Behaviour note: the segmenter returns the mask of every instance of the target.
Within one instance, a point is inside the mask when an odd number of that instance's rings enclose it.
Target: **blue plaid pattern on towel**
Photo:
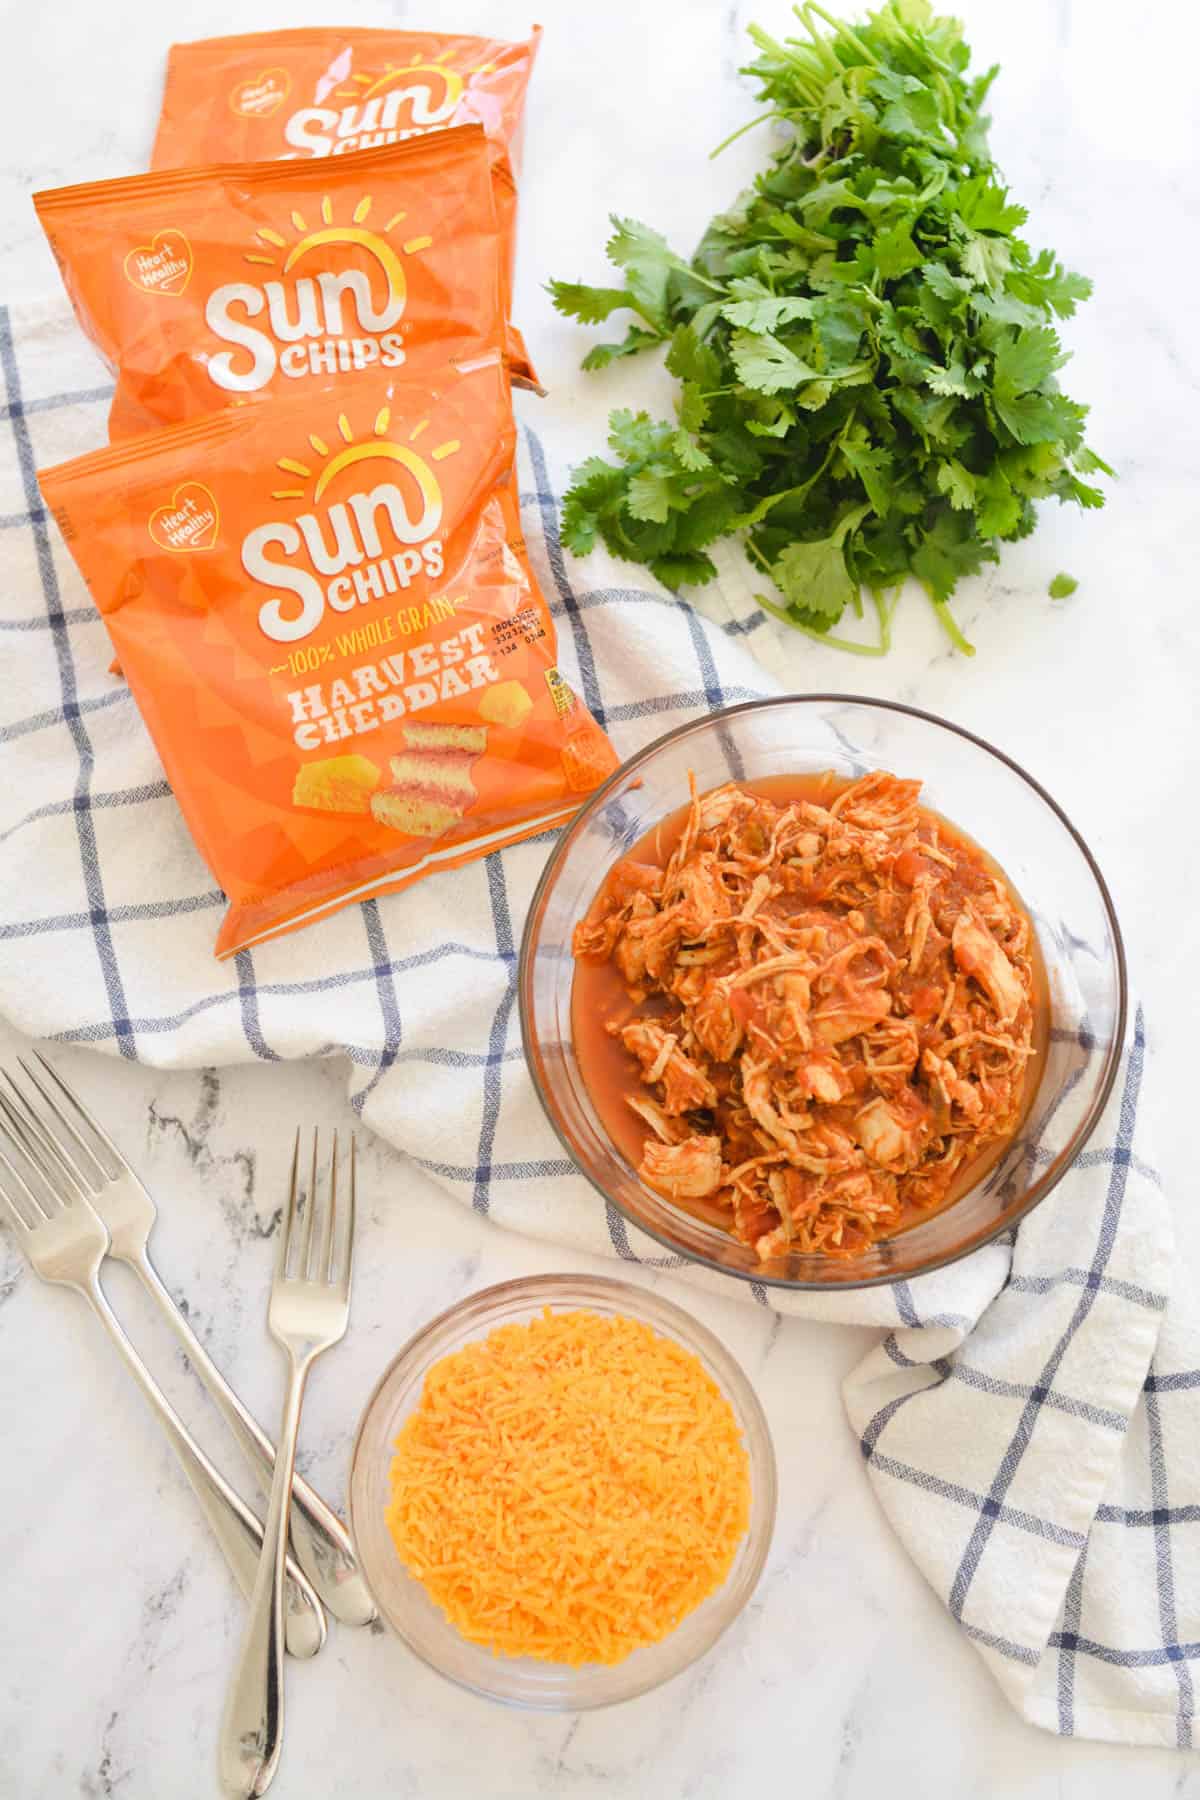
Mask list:
[[[34,470],[103,441],[109,387],[62,305],[0,310],[0,631],[5,679],[0,685],[0,1009],[25,1032],[167,1066],[346,1055],[353,1101],[365,1120],[474,1210],[518,1230],[729,1291],[729,1284],[657,1252],[598,1201],[558,1150],[526,1078],[515,1019],[516,958],[522,921],[548,845],[540,839],[216,964],[210,952],[223,899],[191,844],[128,690],[107,674],[108,638],[40,501]],[[846,1382],[845,1405],[879,1502],[915,1561],[1024,1717],[1053,1731],[1132,1742],[1191,1745],[1200,1615],[1200,1343],[1169,1298],[1170,1215],[1138,1125],[1147,1046],[1138,1014],[1107,1116],[1071,1174],[1014,1237],[920,1281],[854,1294],[791,1296],[750,1284],[751,1301],[827,1321],[878,1326],[881,1340]],[[690,715],[803,680],[804,651],[729,580],[701,615],[667,595],[628,585],[629,572],[600,555],[572,564],[559,541],[555,473],[537,436],[525,431],[520,466],[524,528],[559,630],[562,667],[625,755]]]

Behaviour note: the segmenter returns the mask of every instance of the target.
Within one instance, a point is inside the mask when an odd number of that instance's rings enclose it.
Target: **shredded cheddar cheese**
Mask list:
[[[661,1640],[726,1579],[748,1525],[750,1494],[748,1459],[731,1405],[694,1355],[635,1319],[548,1310],[528,1324],[508,1324],[436,1363],[396,1441],[387,1524],[400,1559],[463,1636],[502,1655],[578,1664],[619,1662],[634,1650]]]

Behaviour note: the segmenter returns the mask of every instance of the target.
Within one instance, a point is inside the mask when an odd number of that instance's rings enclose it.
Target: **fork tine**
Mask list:
[[[17,1167],[8,1156],[2,1142],[0,1142],[0,1162],[23,1191],[33,1212],[34,1224],[30,1224],[7,1189],[0,1182],[0,1196],[4,1200],[14,1222],[18,1229],[27,1234],[49,1217],[45,1210]]]
[[[333,1136],[330,1176],[329,1202],[322,1220],[318,1257],[313,1279],[326,1284],[331,1284],[338,1206],[338,1137],[335,1129]]]
[[[20,1109],[0,1091],[0,1116],[13,1146],[19,1150],[43,1189],[45,1197],[37,1196],[40,1212],[47,1217],[53,1216],[55,1209],[71,1204],[73,1198],[82,1191],[69,1169],[57,1169],[53,1158],[41,1144],[35,1121],[29,1118],[27,1106]],[[14,1092],[23,1101],[20,1091],[14,1088]]]
[[[60,1112],[53,1099],[42,1086],[36,1074],[22,1058],[17,1058],[28,1078],[62,1122],[75,1140],[107,1178],[130,1170],[130,1166],[112,1139],[61,1076],[39,1051],[34,1050],[34,1057],[97,1139],[113,1157],[113,1167],[106,1168],[70,1120]]]
[[[350,1146],[347,1215],[344,1236],[344,1248],[339,1287],[340,1296],[344,1303],[349,1303],[355,1233],[356,1209],[356,1135],[352,1132]]]
[[[1,1181],[0,1184],[0,1212],[8,1221],[13,1231],[23,1238],[32,1230],[22,1213]]]
[[[313,1237],[314,1215],[317,1202],[317,1179],[319,1131],[314,1127],[308,1192],[304,1208],[302,1247],[298,1258],[296,1271],[298,1280],[312,1279],[312,1268],[311,1264]]]
[[[286,1278],[289,1255],[294,1235],[297,1206],[299,1157],[301,1132],[299,1126],[296,1132],[288,1196],[279,1227],[279,1239],[277,1251],[276,1281]]]
[[[20,1106],[0,1093],[0,1101],[9,1115],[16,1118],[24,1133],[27,1154],[44,1179],[49,1183],[56,1199],[65,1205],[70,1199],[54,1191],[53,1183],[65,1181],[79,1195],[88,1198],[101,1185],[77,1164],[46,1123],[35,1111],[29,1099],[6,1069],[0,1071]]]

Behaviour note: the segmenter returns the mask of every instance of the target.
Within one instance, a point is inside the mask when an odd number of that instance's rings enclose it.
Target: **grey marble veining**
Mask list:
[[[941,711],[996,739],[1048,784],[1087,835],[1114,888],[1157,1054],[1159,1103],[1146,1142],[1177,1198],[1183,1275],[1200,1270],[1189,1114],[1200,876],[1193,798],[1200,641],[1196,604],[1200,373],[1194,312],[1200,184],[1194,80],[1200,29],[1181,0],[1152,0],[1134,12],[1109,0],[962,0],[979,66],[1000,60],[993,139],[1018,197],[1033,208],[1029,234],[1096,278],[1097,297],[1069,326],[1071,391],[1093,402],[1092,439],[1122,474],[1103,515],[1046,511],[1041,529],[964,592],[959,616],[980,650],[971,664],[950,653],[915,601],[903,610],[894,657],[863,669],[813,646],[810,685],[860,688]],[[838,1393],[867,1336],[778,1319],[649,1274],[714,1327],[754,1378],[772,1422],[781,1472],[780,1520],[765,1579],[744,1616],[708,1660],[667,1689],[612,1713],[553,1719],[491,1709],[442,1682],[387,1635],[337,1632],[317,1663],[289,1669],[291,1712],[278,1795],[297,1800],[598,1800],[715,1800],[800,1791],[816,1800],[873,1800],[881,1792],[960,1800],[1151,1800],[1200,1795],[1200,1758],[1055,1741],[1016,1720],[876,1513]],[[0,1674],[0,1795],[6,1800],[204,1800],[215,1791],[214,1736],[242,1613],[230,1579],[155,1428],[82,1305],[32,1280],[0,1233],[0,1561],[7,1578]],[[640,214],[685,247],[756,161],[752,138],[710,166],[705,150],[750,113],[737,73],[748,19],[786,28],[781,0],[615,0],[601,7],[549,0],[527,131],[518,315],[554,388],[576,382],[584,335],[552,313],[540,286],[550,273],[602,279],[606,212]],[[157,1262],[212,1354],[265,1421],[278,1409],[282,1367],[264,1332],[265,1298],[291,1133],[297,1122],[350,1125],[340,1064],[170,1074],[73,1051],[62,1060],[158,1195]],[[250,18],[230,0],[198,0],[183,19],[141,0],[65,1],[0,19],[8,80],[0,236],[6,298],[45,293],[55,276],[27,199],[31,188],[142,167],[149,151],[167,38],[325,20],[324,0],[261,0]],[[561,1265],[555,1251],[487,1228],[376,1141],[365,1142],[358,1281],[350,1337],[314,1373],[303,1427],[300,1466],[340,1504],[354,1422],[379,1372],[411,1329],[459,1296],[495,1280]],[[120,1269],[109,1292],[198,1436],[246,1486],[216,1415]],[[451,7],[359,0],[355,23],[446,24],[520,35],[530,21],[510,0],[459,0]],[[664,385],[649,368],[607,377],[612,404],[659,405]],[[1045,583],[1061,567],[1081,579],[1074,599],[1048,603]],[[563,462],[597,447],[585,420],[555,451]]]

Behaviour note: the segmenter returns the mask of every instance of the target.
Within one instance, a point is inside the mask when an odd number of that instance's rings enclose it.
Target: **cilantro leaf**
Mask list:
[[[1045,443],[1070,442],[1080,429],[1084,411],[1062,395],[1030,392],[1018,395],[996,392],[994,399],[996,413],[1018,443],[1026,445]]]
[[[563,500],[560,529],[561,541],[574,555],[585,556],[594,548],[598,525],[598,516],[584,506],[569,489]]]
[[[891,480],[894,466],[890,453],[881,446],[873,446],[865,442],[844,441],[841,446],[841,454],[862,485],[876,513],[882,517],[888,512],[892,496]]]
[[[856,295],[831,293],[823,296],[813,304],[813,329],[820,351],[828,367],[849,364],[858,358],[863,337],[869,326],[868,310],[861,297]]]
[[[790,213],[785,210],[775,210],[768,215],[768,221],[774,230],[797,250],[805,250],[818,253],[835,249],[838,239],[827,232],[814,230],[810,225],[803,225]],[[806,197],[806,203],[813,218],[818,215],[812,208],[813,198],[819,189],[813,189]],[[843,191],[854,198],[848,186]],[[829,197],[823,194],[821,204]],[[839,188],[838,193],[842,194],[843,190]]]
[[[976,316],[988,326],[1008,324],[1019,326],[1036,325],[1044,315],[1044,309],[1017,298],[1009,290],[996,293],[977,290],[971,294],[969,305]]]
[[[873,81],[871,91],[889,101],[879,118],[879,128],[885,135],[906,139],[920,140],[939,130],[941,122],[937,95],[915,77],[895,75],[889,72]]]
[[[1068,494],[1076,503],[1088,510],[1102,507],[1105,503],[1105,497],[1102,490],[1088,484],[1083,483],[1074,478],[1070,478],[1067,484]]]
[[[849,208],[861,211],[865,210],[864,200],[853,188],[848,178],[818,180],[802,197],[806,225],[810,227],[825,225],[833,212],[841,208]],[[791,219],[787,213],[776,213],[773,220],[783,236],[792,237],[794,227],[794,241],[805,242],[806,235],[800,222]]]
[[[715,577],[717,570],[711,558],[702,552],[689,553],[673,553],[655,558],[650,565],[652,572],[663,585],[671,589],[683,586],[703,585]]]
[[[982,537],[1007,539],[1014,535],[1021,521],[1023,506],[1020,498],[1014,491],[1003,469],[997,463],[982,480],[976,480],[977,518],[977,530]]]
[[[981,372],[983,365],[977,364],[968,370],[957,357],[946,368],[933,363],[925,372],[925,382],[936,394],[963,397],[970,397],[985,392],[986,383]]]
[[[564,543],[576,554],[585,555],[593,548],[600,518],[604,512],[620,503],[623,498],[626,484],[625,472],[601,458],[592,456],[574,471],[572,484],[563,499],[561,535]]]
[[[639,472],[630,478],[626,495],[625,506],[633,518],[664,524],[669,519],[673,493],[670,477],[659,471],[651,469]]]
[[[624,475],[621,469],[594,455],[574,470],[570,494],[589,509],[598,509],[609,503],[623,491]]]
[[[913,572],[927,587],[936,600],[946,601],[962,576],[977,573],[984,563],[998,560],[997,552],[990,544],[976,535],[973,518],[946,509],[940,514],[912,557]]]
[[[678,552],[691,552],[704,548],[729,532],[733,524],[737,507],[737,496],[723,484],[715,488],[710,485],[696,488],[687,510],[676,515],[675,547]]]
[[[698,390],[717,387],[722,383],[723,375],[721,359],[714,349],[702,342],[693,326],[682,324],[674,331],[667,354],[666,363],[668,370],[683,382],[694,384]]]
[[[806,363],[773,334],[762,332],[735,331],[731,337],[730,351],[737,379],[747,387],[769,394],[797,388],[801,383],[819,378],[820,371]]]
[[[936,479],[938,490],[947,497],[952,507],[957,510],[973,510],[976,502],[976,486],[974,478],[957,459],[949,458],[938,465]]]
[[[813,316],[816,302],[803,296],[784,296],[764,295],[757,298],[745,299],[724,305],[721,309],[721,316],[734,326],[756,333],[773,332],[781,325]]]
[[[668,294],[672,272],[678,269],[686,270],[687,265],[674,253],[661,235],[633,220],[619,218],[613,215],[614,231],[605,248],[609,260],[626,271],[626,287],[631,300],[646,320],[661,332],[666,331]]]
[[[1009,236],[1028,219],[1028,212],[1024,207],[1008,204],[1006,188],[992,181],[983,173],[962,183],[957,193],[956,212],[972,230]]]
[[[840,540],[832,537],[811,543],[792,543],[770,565],[771,577],[789,605],[808,617],[836,623],[858,592],[847,568],[844,549]]]
[[[682,468],[690,472],[697,472],[712,467],[712,459],[695,438],[685,430],[681,429],[672,437],[671,446],[674,455]]]
[[[969,428],[958,420],[959,407],[954,397],[947,396],[927,398],[913,390],[902,388],[893,391],[890,396],[892,407],[913,426],[928,447],[949,450],[959,447],[969,434]]]
[[[684,381],[678,408],[678,415],[681,427],[685,432],[696,433],[701,429],[708,415],[709,403],[699,385],[693,381]]]
[[[1088,298],[1092,291],[1092,283],[1086,278],[1066,270],[1049,251],[1042,251],[1035,259],[1021,258],[1009,276],[1007,285],[1010,292],[1016,299],[1037,306],[1062,318],[1073,316],[1077,304]]]
[[[662,452],[665,447],[669,428],[651,419],[645,410],[634,413],[627,409],[619,409],[609,415],[609,444],[613,451],[625,461],[648,459]]]
[[[1086,446],[1081,446],[1074,456],[1075,467],[1082,472],[1101,472],[1112,478],[1115,474],[1114,469],[1096,453]]]
[[[1079,585],[1077,580],[1069,574],[1061,572],[1053,577],[1048,587],[1049,597],[1056,599],[1061,599],[1069,597],[1077,591]]]
[[[942,263],[928,262],[922,265],[921,273],[923,285],[942,301],[954,308],[964,305],[972,290],[972,283],[967,279],[954,273]]]
[[[964,272],[980,285],[991,288],[1000,288],[1012,262],[1012,249],[1007,239],[970,232],[962,253],[962,265]]]
[[[605,245],[605,251],[609,261],[620,267],[628,267],[638,262],[657,261],[670,264],[679,260],[661,234],[633,219],[620,217],[614,214],[609,216],[614,232]]]
[[[552,279],[547,285],[556,310],[585,324],[597,324],[608,318],[613,311],[631,306],[630,296],[624,288],[598,287]]]
[[[1008,396],[1026,393],[1041,386],[1065,361],[1057,335],[1052,328],[1043,326],[1021,330],[1000,346],[995,356],[994,375],[997,394]]]
[[[795,406],[790,402],[779,397],[770,397],[763,395],[751,412],[748,408],[743,421],[744,430],[752,436],[782,438],[786,436],[796,424],[797,414]]]
[[[619,342],[594,345],[582,360],[582,367],[588,371],[603,369],[616,360],[635,354],[660,342],[660,336],[656,333],[650,333],[634,325],[629,330],[625,338]]]
[[[885,279],[894,279],[920,266],[924,259],[912,240],[912,222],[904,219],[875,237],[872,246],[876,273]]]

